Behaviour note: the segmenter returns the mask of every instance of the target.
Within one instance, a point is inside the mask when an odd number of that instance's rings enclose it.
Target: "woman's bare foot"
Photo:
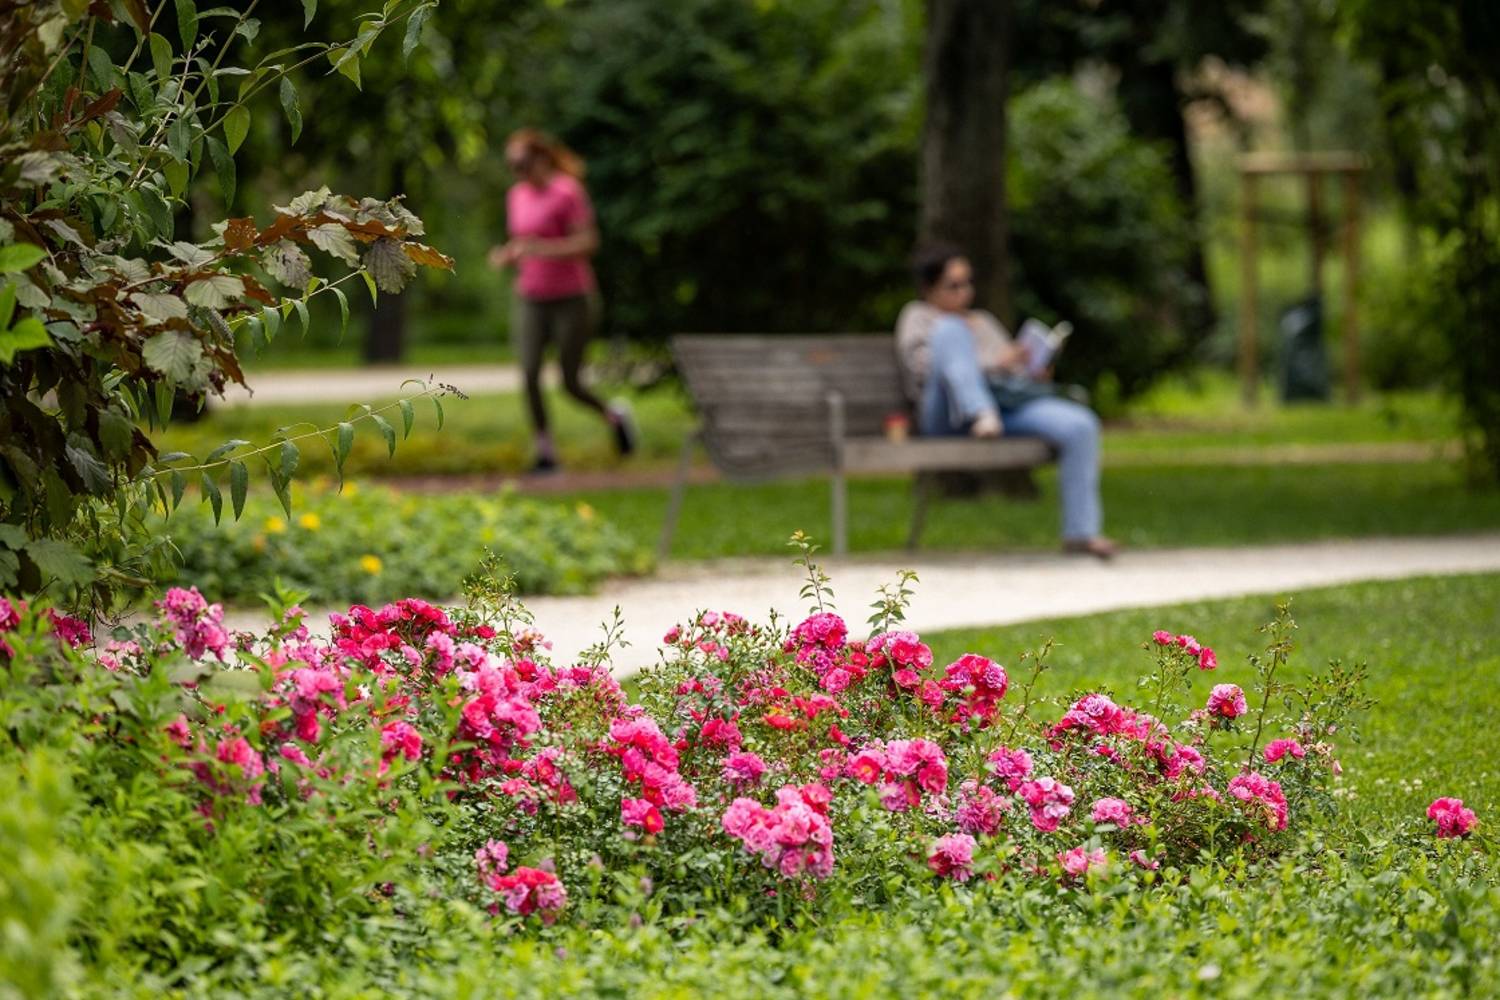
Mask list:
[[[999,438],[1003,432],[1003,426],[997,412],[993,410],[987,410],[980,414],[970,427],[969,434],[977,438]]]
[[[1090,555],[1105,561],[1112,559],[1118,552],[1120,547],[1115,541],[1104,536],[1095,536],[1090,538],[1070,539],[1065,539],[1062,546],[1063,552],[1067,554]]]

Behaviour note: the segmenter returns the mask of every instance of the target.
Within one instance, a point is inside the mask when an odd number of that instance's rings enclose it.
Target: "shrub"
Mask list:
[[[1031,694],[1048,650],[1005,666],[973,653],[941,666],[918,636],[899,627],[905,589],[883,596],[866,639],[824,609],[791,628],[704,611],[667,636],[672,655],[642,678],[636,703],[607,672],[607,643],[572,665],[550,665],[521,607],[479,580],[468,610],[448,611],[411,599],[333,616],[330,639],[313,639],[292,607],[262,636],[228,633],[218,609],[192,590],[169,591],[155,620],[118,633],[93,651],[83,623],[6,603],[0,607],[0,778],[7,789],[0,824],[36,863],[0,869],[0,903],[18,932],[0,946],[0,964],[56,984],[107,973],[157,989],[261,980],[327,962],[386,987],[413,977],[426,958],[493,934],[545,935],[550,925],[608,929],[645,920],[772,931],[854,908],[900,909],[934,921],[955,904],[1024,908],[1059,926],[1100,907],[1161,909],[1204,880],[1288,871],[1319,851],[1337,801],[1328,793],[1352,714],[1360,711],[1359,672],[1337,669],[1300,688],[1284,682],[1291,622],[1278,620],[1248,695],[1229,683],[1192,696],[1199,675],[1219,669],[1212,651],[1190,637],[1161,632],[1144,643],[1150,662],[1134,709],[1107,692],[1080,692],[1059,717],[1043,719]],[[1408,854],[1462,857],[1484,822],[1456,799],[1439,798],[1427,813],[1394,824]],[[808,592],[821,604],[825,589],[814,575]]]
[[[490,497],[475,494],[403,495],[390,489],[347,482],[339,493],[316,483],[300,494],[292,517],[269,495],[249,498],[242,521],[216,526],[206,506],[179,509],[164,525],[182,553],[181,565],[170,579],[193,581],[214,600],[246,601],[282,586],[306,592],[308,599],[320,602],[378,603],[415,593],[444,597],[459,593],[463,579],[479,568],[488,550],[521,593],[582,593],[607,576],[646,573],[653,563],[646,552],[581,502],[572,507],[524,498],[506,490]]]

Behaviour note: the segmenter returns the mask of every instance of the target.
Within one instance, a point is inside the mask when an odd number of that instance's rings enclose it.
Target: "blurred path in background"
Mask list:
[[[1128,551],[1109,565],[1077,557],[1041,554],[980,556],[925,553],[822,561],[833,583],[837,608],[852,625],[863,625],[880,584],[893,583],[900,568],[912,568],[920,574],[907,624],[918,632],[1000,625],[1183,602],[1259,594],[1293,596],[1300,589],[1371,580],[1500,570],[1500,534],[1447,537],[1384,539],[1257,547]],[[552,641],[554,662],[567,663],[602,637],[601,627],[619,606],[629,647],[618,651],[611,661],[617,674],[629,674],[657,661],[661,638],[671,626],[691,617],[696,610],[729,610],[762,622],[771,609],[794,622],[805,616],[808,604],[797,597],[804,578],[789,558],[669,564],[655,578],[612,582],[592,597],[533,597],[526,601],[539,629]],[[225,616],[238,628],[259,628],[266,622],[264,614],[232,612]],[[308,625],[326,634],[326,609],[311,612]]]
[[[509,364],[449,365],[422,367],[401,365],[321,370],[252,371],[246,376],[252,383],[253,391],[237,385],[228,386],[223,401],[215,400],[210,404],[228,406],[321,403],[355,403],[398,398],[404,391],[401,384],[409,380],[447,383],[470,395],[519,391],[522,381],[519,367]],[[556,365],[548,365],[544,371],[544,382],[549,385],[558,384]]]

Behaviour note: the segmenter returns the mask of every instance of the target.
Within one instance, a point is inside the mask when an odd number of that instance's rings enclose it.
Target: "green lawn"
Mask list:
[[[1500,529],[1500,492],[1467,488],[1454,465],[1443,463],[1284,466],[1144,466],[1105,469],[1102,484],[1106,531],[1132,547],[1237,545],[1382,535],[1437,534]],[[671,554],[677,558],[780,554],[791,531],[802,529],[826,541],[829,530],[829,489],[822,479],[757,485],[708,484],[689,487]],[[1045,470],[1039,478],[1043,493],[1039,502],[1018,502],[995,498],[941,500],[930,509],[922,546],[937,550],[1050,548],[1056,544],[1058,525],[1054,470]],[[854,480],[849,489],[851,552],[898,550],[904,545],[913,493],[906,479]],[[646,545],[659,534],[668,502],[664,490],[617,490],[571,494],[566,499],[587,501],[604,517]]]
[[[604,931],[540,927],[511,937],[464,926],[406,949],[407,959],[368,944],[339,955],[295,952],[265,961],[259,978],[268,995],[321,981],[330,996],[363,996],[397,991],[451,997],[1019,997],[1480,997],[1500,994],[1500,901],[1492,832],[1500,806],[1500,773],[1493,756],[1493,727],[1500,709],[1500,574],[1347,586],[1301,593],[1292,605],[1301,628],[1291,670],[1303,674],[1332,658],[1367,663],[1373,706],[1358,725],[1363,741],[1343,752],[1345,818],[1319,826],[1282,858],[1259,867],[1209,861],[1184,872],[1168,870],[1154,888],[1111,882],[1069,892],[1022,877],[911,893],[897,907],[874,909],[835,893],[812,916],[746,930],[727,907],[672,920],[656,916],[648,903],[629,921]],[[1272,613],[1271,600],[1256,598],[1180,605],[928,637],[939,661],[973,648],[1013,664],[1016,652],[1050,636],[1059,643],[1041,689],[1050,697],[1097,685],[1125,689],[1146,655],[1134,649],[1156,627],[1191,630],[1219,651],[1220,670],[1197,683],[1250,680],[1242,658],[1257,645],[1256,627]],[[1479,813],[1481,840],[1437,842],[1426,828],[1425,805],[1440,794],[1460,797]]]
[[[1419,442],[1450,443],[1456,438],[1456,420],[1448,401],[1434,393],[1373,394],[1357,406],[1265,406],[1248,410],[1239,405],[1232,379],[1208,372],[1190,381],[1172,380],[1141,400],[1106,429],[1105,461],[1190,457],[1194,450],[1217,452],[1297,445],[1341,446]],[[517,472],[530,463],[530,435],[520,395],[511,393],[445,400],[445,429],[437,431],[430,406],[420,406],[413,435],[390,459],[378,433],[366,423],[359,435],[347,469],[351,474],[381,476]],[[306,423],[327,428],[347,416],[346,404],[311,403],[297,406],[217,407],[200,423],[175,425],[156,437],[160,448],[202,455],[231,438],[267,443],[279,427]],[[693,418],[686,398],[676,387],[666,385],[643,394],[614,386],[601,387],[602,392],[631,399],[642,430],[642,449],[630,465],[637,468],[666,467],[674,461]],[[564,466],[581,471],[621,467],[603,423],[559,392],[550,393],[551,412]],[[332,469],[327,451],[307,447],[302,466],[308,473]]]

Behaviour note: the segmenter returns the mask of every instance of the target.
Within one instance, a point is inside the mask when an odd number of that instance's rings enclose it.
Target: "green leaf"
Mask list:
[[[171,500],[171,509],[175,511],[179,505],[184,494],[186,486],[186,479],[180,471],[173,469],[170,478]]]
[[[361,270],[361,275],[367,288],[371,301],[372,305],[378,305],[378,293],[376,281],[371,273],[367,270]]]
[[[129,301],[139,309],[143,317],[153,323],[165,323],[173,319],[186,319],[188,314],[186,304],[178,296],[165,293],[136,292],[130,295]]]
[[[421,37],[424,27],[432,15],[435,5],[429,4],[424,4],[413,11],[409,17],[402,45],[403,60],[407,60],[420,42]]]
[[[93,452],[92,445],[79,434],[70,434],[64,446],[64,454],[69,464],[83,481],[86,491],[97,496],[107,494],[112,486],[109,471]]]
[[[158,191],[147,185],[143,185],[138,192],[157,233],[157,238],[170,241],[172,238],[174,226],[173,214],[170,207]]]
[[[245,503],[248,485],[248,469],[243,461],[235,461],[230,464],[230,484],[233,515],[236,522],[240,519]]]
[[[47,257],[46,251],[40,247],[26,242],[0,247],[0,273],[15,273],[27,270]]]
[[[164,375],[172,382],[184,383],[190,380],[203,353],[202,344],[191,335],[181,330],[166,330],[151,337],[142,345],[141,356],[148,367]],[[167,410],[170,414],[170,390]]]
[[[281,319],[279,312],[271,306],[263,306],[261,317],[265,329],[268,342],[280,331]]]
[[[0,289],[0,331],[9,329],[16,303],[17,291],[14,283],[6,282]]]
[[[99,92],[103,93],[112,89],[114,82],[115,68],[107,49],[101,45],[90,46],[88,53],[89,70],[95,81]]]
[[[228,153],[232,155],[238,150],[248,134],[251,118],[249,110],[243,105],[236,105],[223,119],[224,139]]]
[[[236,186],[236,177],[234,160],[222,142],[214,136],[205,137],[211,161],[219,181],[221,191],[225,200],[226,210],[232,210]]]
[[[21,351],[50,346],[53,342],[44,325],[37,318],[28,316],[8,330],[0,331],[0,363],[11,364],[15,354]]]
[[[303,334],[304,338],[310,330],[310,324],[309,311],[305,301],[301,299],[294,299],[292,304],[298,315],[302,325]]]
[[[152,33],[149,42],[153,66],[158,80],[164,83],[172,77],[172,68],[173,54],[171,46],[168,40],[160,34]]]
[[[291,129],[291,140],[294,144],[299,138],[302,128],[302,116],[297,92],[290,78],[284,76],[281,81],[279,91],[280,102]]]
[[[310,241],[321,250],[353,266],[357,266],[360,261],[355,241],[349,230],[339,223],[325,223],[308,231],[307,235]]]
[[[304,30],[309,27],[317,9],[317,0],[302,0],[302,4],[304,12]]]
[[[399,399],[398,404],[402,415],[404,427],[403,439],[409,438],[414,422],[415,417],[412,403],[407,399]]]
[[[381,292],[399,294],[415,272],[415,266],[398,241],[390,238],[381,238],[371,245],[364,256],[364,266],[373,277]]]
[[[273,491],[281,504],[284,512],[290,519],[292,508],[289,480],[279,475],[272,466],[269,470]]]
[[[244,282],[235,275],[219,273],[200,278],[187,284],[183,294],[188,303],[206,308],[222,310],[242,298],[244,294]]]
[[[186,189],[190,173],[189,164],[174,159],[163,164],[162,171],[168,182],[171,191],[174,197],[181,197]]]
[[[129,418],[117,410],[110,408],[99,413],[99,437],[106,454],[111,461],[119,462],[127,459],[134,439],[134,425]]]
[[[358,49],[354,44],[335,49],[329,51],[329,58],[333,63],[334,69],[352,82],[357,88],[361,88],[360,71],[360,61]]]
[[[204,464],[211,465],[237,448],[248,445],[250,442],[239,439],[233,439],[215,448],[207,457]]]
[[[436,424],[439,431],[442,429],[444,421],[444,412],[439,396],[433,396],[432,399],[436,412]]]
[[[388,448],[388,455],[393,457],[396,446],[396,435],[392,426],[380,415],[372,412],[369,417],[377,426],[385,438]]]
[[[276,281],[291,288],[299,289],[304,287],[311,275],[311,263],[305,252],[291,240],[282,240],[267,248],[261,256],[261,264]],[[277,331],[271,330],[272,336]]]
[[[204,470],[201,475],[200,486],[205,499],[209,501],[213,511],[214,519],[216,526],[220,523],[222,515],[222,494],[210,470]]]
[[[342,290],[336,287],[332,287],[328,290],[332,292],[338,302],[341,315],[341,323],[337,342],[341,343],[347,329],[349,318],[349,307],[347,298]]]
[[[17,525],[0,523],[0,546],[15,550],[23,549],[27,541],[27,537],[25,531]]]
[[[335,450],[336,465],[341,476],[344,463],[351,450],[354,437],[354,425],[346,420],[338,423],[337,434],[337,444]]]
[[[280,475],[287,480],[290,480],[297,470],[300,460],[299,450],[293,441],[287,440],[282,442],[279,456],[280,462]]]
[[[57,539],[37,539],[28,543],[25,550],[27,555],[43,575],[54,578],[66,584],[81,585],[89,582],[93,575],[91,562],[73,545]]]
[[[0,550],[0,588],[8,590],[15,587],[19,579],[20,560],[18,555],[14,552],[6,550]]]
[[[180,36],[185,50],[190,50],[197,37],[198,29],[198,16],[196,6],[193,0],[175,0],[175,4]]]

